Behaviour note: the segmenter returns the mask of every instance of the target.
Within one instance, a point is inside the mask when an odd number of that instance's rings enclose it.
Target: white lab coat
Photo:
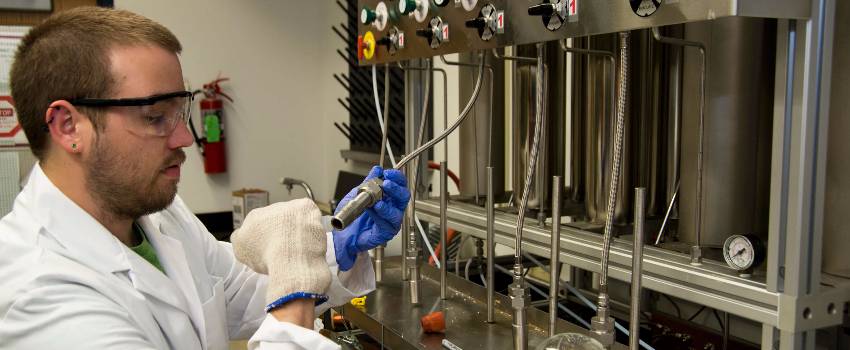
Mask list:
[[[278,321],[264,313],[266,276],[255,273],[235,259],[229,243],[216,241],[179,197],[165,210],[138,219],[167,274],[161,272],[129,249],[94,219],[58,190],[37,164],[33,169],[27,184],[16,199],[12,212],[0,220],[0,349],[227,349],[229,339],[244,339],[253,334],[249,347],[264,349],[336,349],[336,345],[314,331]],[[362,254],[350,271],[339,273],[329,232],[326,259],[334,277],[329,293],[330,301],[316,309],[317,313],[374,290],[374,273],[367,255]]]

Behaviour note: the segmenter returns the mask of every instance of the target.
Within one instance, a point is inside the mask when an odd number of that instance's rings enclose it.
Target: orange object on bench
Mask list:
[[[437,311],[424,316],[420,320],[422,328],[425,333],[444,333],[445,329],[445,322],[444,313],[441,311]]]

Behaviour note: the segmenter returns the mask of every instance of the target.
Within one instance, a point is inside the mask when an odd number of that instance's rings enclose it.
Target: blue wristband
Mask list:
[[[267,313],[271,311],[280,307],[288,302],[298,299],[316,299],[315,305],[317,306],[322,304],[328,300],[328,298],[326,295],[304,292],[296,292],[280,298],[269,304],[265,308],[265,312]]]

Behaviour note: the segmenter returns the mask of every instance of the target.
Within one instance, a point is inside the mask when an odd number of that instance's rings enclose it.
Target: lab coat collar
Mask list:
[[[93,269],[107,273],[111,273],[130,270],[131,265],[127,257],[127,247],[101,224],[58,189],[44,173],[40,164],[36,164],[31,171],[28,181],[17,200],[14,206],[22,206],[32,213],[32,217],[42,225],[49,235],[56,239],[74,258]]]
[[[152,214],[141,218],[137,221],[144,231],[148,240],[156,252],[162,266],[169,278],[158,283],[176,284],[181,293],[177,299],[177,293],[169,291],[170,296],[182,303],[180,308],[188,314],[201,340],[202,345],[206,348],[205,320],[202,306],[199,302],[200,298],[196,288],[195,277],[190,270],[181,241],[165,235],[171,227],[164,227],[161,220],[152,219],[158,214]],[[153,268],[149,263],[144,265]],[[162,273],[155,274],[164,277]]]

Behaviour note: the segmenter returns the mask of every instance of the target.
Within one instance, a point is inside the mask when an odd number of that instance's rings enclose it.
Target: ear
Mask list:
[[[86,137],[92,128],[88,118],[84,117],[75,107],[65,100],[57,100],[52,103],[47,110],[45,116],[45,122],[49,132],[52,142],[68,153],[75,154],[81,153],[83,148]]]

